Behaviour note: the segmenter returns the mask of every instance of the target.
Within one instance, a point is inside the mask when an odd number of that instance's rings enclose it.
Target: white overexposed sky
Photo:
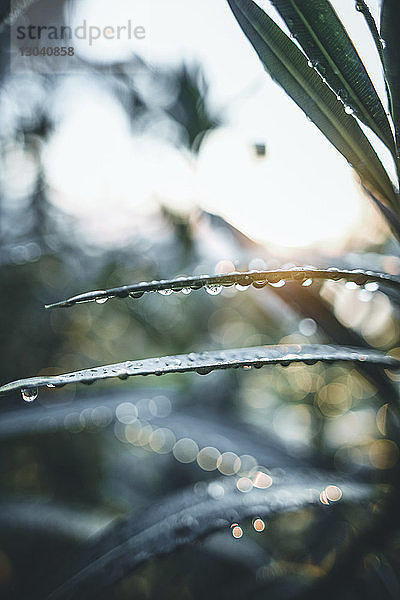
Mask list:
[[[132,138],[127,117],[110,94],[78,75],[68,77],[60,90],[54,105],[58,119],[58,127],[45,152],[47,176],[56,200],[70,213],[93,219],[93,207],[101,218],[101,234],[111,239],[118,238],[118,227],[128,229],[138,216],[153,210],[158,199],[185,210],[196,204],[221,215],[247,234],[260,241],[290,246],[317,244],[322,251],[332,243],[345,239],[359,225],[367,200],[361,196],[352,171],[344,159],[265,72],[258,58],[237,24],[225,0],[113,0],[87,0],[78,2],[75,23],[85,20],[100,26],[123,24],[130,18],[133,23],[146,26],[145,40],[99,40],[88,50],[87,45],[74,44],[78,53],[93,59],[110,60],[127,58],[133,51],[155,66],[176,66],[184,62],[202,64],[209,86],[211,107],[225,116],[225,126],[206,137],[197,161],[150,133]],[[350,34],[360,45],[362,58],[371,75],[376,79],[379,93],[384,94],[384,86],[377,59],[362,16],[348,0],[337,0],[332,3],[343,18]],[[252,150],[253,143],[266,143],[267,155],[265,159],[257,159]],[[262,0],[258,3],[274,16],[268,0]],[[369,5],[376,15],[378,4],[376,0]]]

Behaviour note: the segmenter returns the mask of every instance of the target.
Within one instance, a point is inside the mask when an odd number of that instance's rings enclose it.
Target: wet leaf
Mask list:
[[[360,502],[370,497],[372,489],[369,485],[349,482],[333,475],[310,470],[290,473],[273,477],[271,486],[267,489],[253,489],[247,493],[239,492],[233,479],[220,479],[215,482],[224,490],[218,500],[208,493],[200,495],[191,489],[180,493],[152,507],[143,514],[136,515],[108,528],[101,536],[89,542],[71,574],[48,596],[49,600],[61,600],[74,597],[82,600],[96,597],[101,591],[117,582],[143,562],[155,556],[165,555],[214,531],[224,529],[229,531],[232,524],[254,516],[264,517],[276,513],[292,511],[308,505],[321,503],[319,493],[312,493],[311,488],[322,492],[329,484],[339,486],[343,495],[340,501]]]
[[[222,291],[223,287],[238,285],[244,288],[251,286],[261,288],[269,284],[273,286],[280,286],[286,281],[296,281],[302,284],[307,283],[311,280],[338,280],[343,279],[354,282],[361,287],[370,283],[388,286],[400,291],[400,279],[388,274],[371,271],[338,269],[333,267],[329,269],[320,269],[300,267],[294,267],[290,269],[279,269],[263,271],[236,272],[217,275],[205,275],[175,278],[167,280],[145,282],[102,290],[92,291],[77,295],[62,301],[46,305],[46,308],[69,307],[79,303],[95,301],[101,304],[114,297],[122,298],[126,297],[137,298],[148,292],[157,292],[167,296],[175,292],[187,293],[192,290],[205,288],[211,295],[215,295]]]
[[[273,4],[282,16],[291,32],[296,38],[307,55],[311,65],[322,77],[346,106],[350,108],[385,144],[395,156],[394,140],[386,113],[364,66],[352,42],[333,8],[327,0],[272,0]],[[374,22],[370,13],[367,8],[365,16],[371,27]]]
[[[127,379],[128,377],[140,375],[161,375],[171,373],[197,372],[198,374],[205,375],[216,369],[238,368],[252,366],[256,368],[272,364],[280,364],[285,366],[297,362],[304,362],[308,364],[313,364],[318,361],[333,362],[371,363],[381,367],[395,369],[400,368],[400,361],[379,351],[339,346],[317,345],[277,345],[203,352],[127,361],[99,367],[92,368],[55,376],[32,377],[15,381],[0,387],[0,394],[20,390],[24,398],[29,401],[38,394],[38,388],[45,387],[55,388],[74,383],[91,384],[98,380],[113,378]]]
[[[369,141],[352,115],[347,114],[342,103],[337,101],[336,93],[327,86],[316,71],[308,66],[308,59],[292,40],[251,0],[227,0],[243,31],[248,38],[271,77],[281,86],[356,170],[364,186],[383,203],[391,206],[391,212],[398,214],[399,209],[397,196],[386,172]],[[400,238],[400,232],[396,230],[396,235]]]

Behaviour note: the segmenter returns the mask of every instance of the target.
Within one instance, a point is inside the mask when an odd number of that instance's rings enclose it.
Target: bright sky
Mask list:
[[[287,246],[303,246],[317,243],[322,248],[349,235],[359,223],[366,201],[360,194],[351,170],[341,156],[265,72],[249,43],[239,28],[225,0],[113,0],[86,0],[78,3],[79,11],[75,14],[76,24],[83,20],[101,26],[123,24],[130,18],[134,25],[145,25],[146,40],[105,40],[94,43],[92,49],[100,59],[126,58],[133,50],[155,65],[177,65],[183,62],[201,62],[210,86],[210,101],[216,110],[224,109],[227,124],[206,139],[197,161],[151,135],[132,138],[126,116],[111,97],[95,86],[75,77],[70,77],[60,91],[58,108],[59,126],[46,152],[48,181],[56,191],[55,198],[67,211],[90,218],[94,227],[102,227],[101,235],[114,239],[141,214],[153,209],[157,198],[186,210],[196,204],[221,215],[247,234],[259,240]],[[339,13],[345,17],[350,35],[362,43],[364,62],[372,74],[380,76],[375,55],[370,49],[363,18],[350,0],[336,0],[333,4]],[[267,159],[257,159],[252,150],[253,143],[267,144]],[[101,226],[94,222],[94,206],[101,216]],[[271,11],[268,0],[261,0],[259,5]],[[85,55],[86,48],[74,46]],[[379,82],[379,91],[383,90],[382,77]],[[370,3],[373,10],[377,8],[376,1]]]

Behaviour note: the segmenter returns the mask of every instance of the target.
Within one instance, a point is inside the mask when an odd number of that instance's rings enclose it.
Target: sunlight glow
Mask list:
[[[78,219],[79,223],[93,236],[101,237],[103,244],[126,239],[143,219],[155,215],[161,203],[188,215],[196,205],[220,215],[254,240],[277,247],[317,247],[321,253],[331,253],[346,242],[357,229],[365,213],[366,200],[362,195],[352,169],[285,93],[268,77],[225,5],[209,0],[202,2],[172,0],[167,5],[159,0],[152,0],[150,12],[143,19],[148,20],[149,40],[128,50],[141,53],[142,58],[152,64],[176,66],[184,61],[200,63],[210,84],[210,107],[221,112],[226,125],[207,136],[197,157],[157,137],[157,127],[145,134],[132,136],[128,118],[116,99],[89,78],[71,77],[62,85],[57,103],[58,125],[44,152],[44,163],[53,202]],[[376,78],[376,60],[368,56],[364,27],[353,5],[349,8],[347,0],[336,0],[335,5],[339,13],[348,16],[351,35],[359,26],[367,66]],[[89,16],[95,14],[99,22],[106,22],[110,14],[107,3],[88,0],[81,6]],[[110,60],[128,51],[123,43],[112,54],[105,41],[96,51],[99,59]],[[129,13],[126,0],[117,0],[112,14],[122,22]],[[257,156],[254,144],[266,144],[266,156]],[[79,103],[72,101],[79,94]],[[211,21],[218,26],[207,27]]]

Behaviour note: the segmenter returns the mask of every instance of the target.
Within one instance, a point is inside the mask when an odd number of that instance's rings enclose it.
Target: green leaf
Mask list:
[[[15,381],[0,387],[0,394],[21,390],[25,399],[30,402],[38,396],[38,388],[46,387],[55,388],[74,383],[91,384],[99,380],[114,378],[126,379],[131,376],[146,375],[162,375],[172,373],[196,372],[201,375],[205,375],[216,369],[235,368],[253,366],[257,368],[272,364],[280,364],[286,366],[292,363],[303,362],[313,364],[318,361],[331,362],[336,361],[363,364],[367,363],[374,364],[382,368],[400,369],[400,362],[396,359],[381,352],[362,348],[356,348],[341,346],[317,345],[306,345],[288,344],[213,351],[135,360],[82,370],[61,375],[34,377]]]
[[[384,61],[383,54],[383,44],[375,21],[367,5],[364,0],[357,0],[355,4],[356,10],[362,13],[375,43],[376,48],[380,58],[383,66]]]
[[[271,0],[298,41],[312,64],[346,106],[351,107],[357,117],[373,130],[376,135],[384,142],[395,157],[395,145],[390,125],[386,113],[364,66],[354,46],[337,15],[327,0]]]
[[[381,16],[381,37],[384,41],[384,48],[383,52],[386,77],[389,90],[390,109],[395,128],[395,132],[397,148],[397,157],[399,160],[400,146],[400,39],[399,35],[400,21],[400,5],[399,0],[383,0]]]
[[[375,284],[376,288],[381,285],[400,291],[400,279],[388,274],[369,271],[340,269],[333,267],[326,269],[318,269],[310,267],[295,267],[288,269],[278,269],[263,271],[234,272],[225,274],[207,275],[195,275],[187,277],[180,277],[167,280],[144,282],[102,290],[89,291],[52,304],[46,305],[46,308],[53,308],[70,307],[80,303],[91,302],[103,303],[111,298],[123,298],[127,297],[140,298],[143,294],[157,291],[162,294],[167,295],[173,292],[178,292],[182,291],[187,294],[192,290],[205,289],[212,294],[217,294],[224,287],[239,285],[246,287],[253,286],[257,289],[263,288],[268,284],[275,285],[279,282],[294,281],[308,285],[314,280],[338,280],[342,279],[353,282],[361,286],[368,284]],[[384,206],[380,206],[381,210],[387,210]]]
[[[160,501],[138,515],[136,511],[123,520],[111,525],[104,531],[84,544],[78,559],[74,561],[73,567],[67,564],[68,574],[64,573],[60,585],[49,594],[42,594],[49,600],[68,600],[75,598],[81,600],[103,597],[117,597],[112,594],[112,586],[144,562],[154,557],[164,556],[215,531],[222,530],[229,531],[233,521],[242,522],[253,517],[265,517],[321,504],[319,492],[329,485],[336,484],[343,494],[339,503],[359,503],[370,501],[376,493],[370,484],[351,481],[334,473],[308,469],[303,471],[291,471],[273,476],[271,487],[267,489],[253,488],[245,493],[239,492],[234,479],[220,478],[214,480],[223,492],[221,497],[215,498],[208,494],[200,495],[192,487]],[[231,596],[224,594],[224,599]]]
[[[282,86],[285,90],[328,139],[342,154],[357,172],[366,188],[383,203],[391,206],[394,212],[399,213],[398,201],[395,192],[387,174],[369,141],[354,118],[346,113],[342,104],[337,101],[336,94],[326,85],[315,71],[309,68],[307,58],[273,21],[251,0],[227,0],[242,29],[252,44],[271,77]]]

